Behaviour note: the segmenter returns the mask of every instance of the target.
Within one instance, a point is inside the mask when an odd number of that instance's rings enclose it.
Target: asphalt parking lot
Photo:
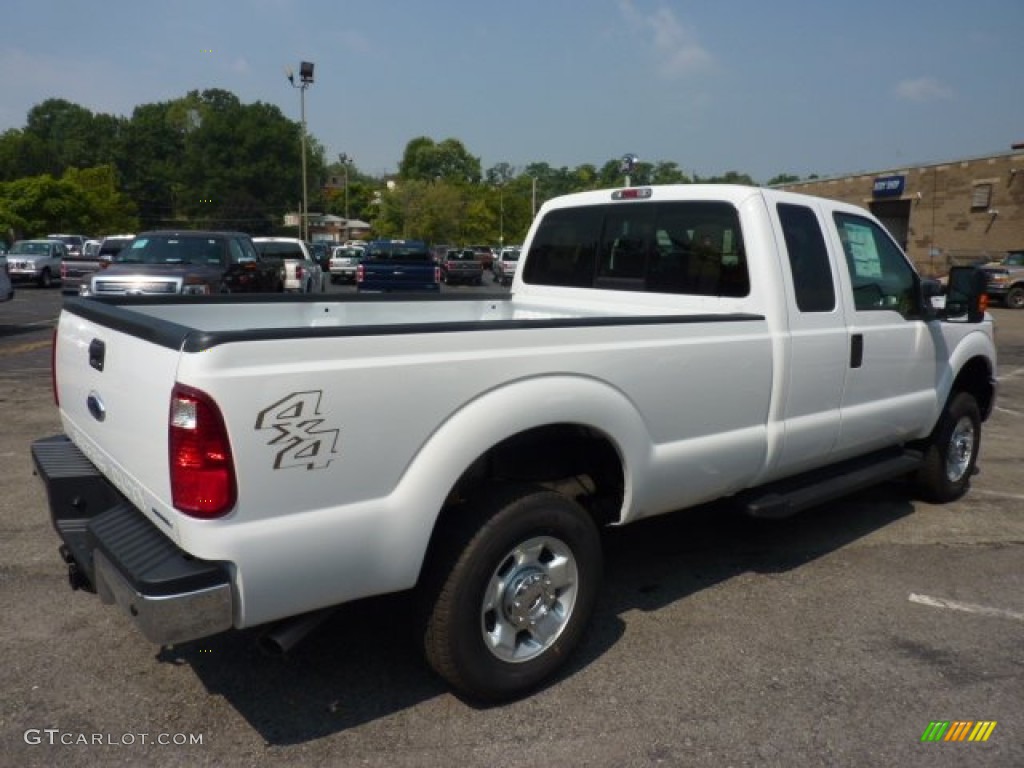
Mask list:
[[[405,602],[399,597],[348,605],[283,659],[265,656],[254,645],[255,632],[228,633],[203,642],[162,649],[150,645],[117,611],[69,588],[28,452],[31,440],[60,431],[48,381],[49,336],[60,295],[24,288],[12,303],[0,304],[0,598],[3,665],[0,669],[0,766],[170,765],[507,766],[1024,766],[1024,474],[1021,470],[1024,422],[1024,312],[995,309],[1000,360],[999,407],[984,429],[979,474],[966,498],[942,507],[917,502],[898,484],[887,485],[783,522],[753,521],[710,508],[642,523],[607,534],[607,579],[592,629],[569,668],[553,684],[528,699],[500,707],[477,708],[452,695],[429,671],[406,635]],[[996,722],[986,742],[922,742],[932,721]]]

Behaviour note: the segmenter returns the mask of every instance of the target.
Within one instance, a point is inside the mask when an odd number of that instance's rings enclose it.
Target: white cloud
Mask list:
[[[917,103],[923,103],[952,100],[954,96],[953,90],[931,77],[921,77],[913,79],[906,79],[897,83],[893,90],[894,94],[900,99]]]
[[[237,74],[248,74],[250,71],[250,67],[246,59],[241,57],[238,57],[232,62],[231,71]]]
[[[655,55],[657,59],[659,73],[668,78],[683,77],[706,69],[713,61],[712,56],[698,41],[694,33],[682,24],[670,8],[662,6],[650,13],[642,13],[636,8],[631,0],[620,0],[620,10],[627,21],[642,34],[649,37]]]

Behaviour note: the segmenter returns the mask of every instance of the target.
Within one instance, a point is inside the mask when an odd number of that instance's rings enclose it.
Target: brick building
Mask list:
[[[935,276],[945,273],[950,265],[1000,257],[1007,251],[1024,249],[1024,145],[1014,145],[1014,152],[914,167],[896,168],[841,177],[811,180],[779,185],[783,189],[849,202],[869,209],[883,222],[925,276]]]

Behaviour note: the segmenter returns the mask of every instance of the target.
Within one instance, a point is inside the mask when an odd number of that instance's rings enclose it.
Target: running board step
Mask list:
[[[918,451],[904,450],[897,452],[887,452],[864,457],[760,487],[740,497],[741,506],[746,513],[753,517],[775,519],[785,518],[826,502],[843,497],[863,489],[910,474],[920,466],[924,455]]]

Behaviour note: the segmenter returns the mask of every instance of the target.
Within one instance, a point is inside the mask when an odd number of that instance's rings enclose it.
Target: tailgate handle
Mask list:
[[[98,339],[94,339],[90,342],[89,349],[89,366],[101,372],[104,370],[105,356],[105,343]]]

